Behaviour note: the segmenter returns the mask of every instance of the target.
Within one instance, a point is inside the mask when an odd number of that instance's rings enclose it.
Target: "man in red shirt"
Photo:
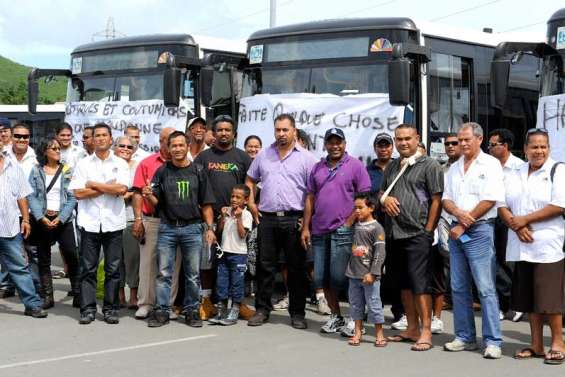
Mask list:
[[[135,217],[132,232],[135,237],[140,240],[140,255],[138,301],[138,309],[135,314],[136,319],[145,319],[155,303],[155,281],[157,273],[156,248],[158,230],[160,222],[158,213],[145,198],[147,194],[151,192],[150,184],[154,174],[170,157],[167,145],[168,136],[176,130],[170,126],[162,130],[159,137],[160,147],[159,152],[154,153],[141,161],[137,167],[133,183],[134,195],[132,201],[132,205]],[[180,259],[178,258],[173,279],[172,296],[176,295],[178,279],[178,271],[180,267]]]

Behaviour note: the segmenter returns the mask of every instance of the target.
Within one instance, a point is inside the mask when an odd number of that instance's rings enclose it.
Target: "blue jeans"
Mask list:
[[[380,296],[380,280],[375,280],[373,284],[369,285],[362,284],[362,279],[357,279],[349,278],[349,293],[350,315],[353,320],[361,320],[364,318],[365,306],[367,307],[368,315],[367,322],[373,324],[384,324],[384,312],[382,302]]]
[[[233,303],[241,303],[244,297],[244,291],[245,285],[244,280],[244,276],[247,269],[247,255],[225,252],[222,257],[218,261],[217,270],[216,293],[219,301],[226,300],[231,296]]]
[[[352,251],[352,244],[353,236],[352,229],[344,226],[342,226],[331,232],[320,235],[312,235],[312,248],[314,256],[314,288],[329,288],[337,290],[343,289],[347,287],[347,279],[345,273]]]
[[[475,282],[478,292],[482,309],[482,332],[485,345],[501,346],[502,342],[499,315],[499,305],[495,287],[496,267],[496,257],[494,249],[494,225],[490,223],[482,223],[471,227],[465,232],[470,238],[469,242],[463,243],[459,240],[449,240],[451,275],[451,281],[455,334],[457,339],[467,343],[476,342],[476,333],[473,309],[472,283]]]
[[[30,270],[26,261],[22,254],[22,246],[23,240],[20,233],[16,236],[11,238],[0,237],[0,262],[7,272],[9,277],[15,286],[22,301],[26,309],[34,309],[41,306],[42,302],[36,291]]]
[[[156,249],[157,253],[158,271],[156,282],[156,310],[170,311],[170,296],[173,272],[175,263],[177,246],[179,246],[181,250],[185,280],[185,294],[183,306],[185,312],[189,312],[199,307],[199,299],[200,281],[199,277],[200,257],[203,237],[201,223],[178,227],[161,222],[159,226],[157,245]]]
[[[38,250],[37,246],[31,246],[28,242],[24,241],[23,245],[23,249],[24,249],[28,258],[27,262],[32,278],[36,290],[38,293],[40,288],[38,254]],[[10,278],[8,273],[7,268],[0,267],[0,288],[9,291],[15,291],[15,287]]]

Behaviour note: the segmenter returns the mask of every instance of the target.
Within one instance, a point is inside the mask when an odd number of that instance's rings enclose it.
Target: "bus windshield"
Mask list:
[[[542,76],[541,92],[541,96],[549,96],[564,93],[565,91],[565,77],[561,74],[562,70],[563,61],[561,56],[557,55],[547,56],[543,61]]]
[[[344,95],[372,93],[388,93],[388,85],[387,81],[388,65],[384,63],[337,65],[319,67],[297,68],[271,68],[255,69],[248,71],[244,74],[243,87],[243,97],[248,97],[257,94],[275,94],[308,93]]]

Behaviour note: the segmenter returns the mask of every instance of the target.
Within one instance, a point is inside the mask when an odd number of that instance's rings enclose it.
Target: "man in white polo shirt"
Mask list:
[[[495,288],[496,262],[493,238],[494,221],[497,216],[496,204],[504,199],[504,185],[502,167],[497,159],[481,151],[480,146],[483,139],[483,130],[479,124],[471,122],[463,124],[457,135],[463,157],[452,165],[445,177],[445,189],[442,201],[445,210],[452,217],[449,245],[451,269],[451,281],[455,334],[455,340],[444,345],[445,350],[454,352],[477,349],[474,316],[472,306],[472,282],[477,286],[482,309],[482,333],[485,346],[484,357],[496,359],[501,357],[501,349],[502,339],[499,316],[499,306]]]
[[[103,248],[105,268],[104,301],[103,309],[104,321],[109,324],[117,324],[119,320],[118,314],[119,306],[118,293],[120,282],[120,276],[119,267],[121,262],[122,248],[122,232],[126,225],[125,206],[123,196],[128,190],[129,170],[126,162],[112,153],[110,149],[112,145],[112,136],[110,127],[102,122],[94,126],[95,153],[79,161],[74,172],[72,181],[69,186],[69,190],[73,190],[78,202],[78,214],[77,223],[81,231],[80,279],[81,293],[80,324],[88,324],[95,320],[96,306],[96,274],[99,261],[100,248]]]

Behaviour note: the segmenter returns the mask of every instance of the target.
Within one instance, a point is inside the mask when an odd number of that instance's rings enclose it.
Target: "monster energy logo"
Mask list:
[[[189,193],[189,181],[178,181],[177,183],[177,187],[178,195],[180,200],[184,200],[188,197]]]

